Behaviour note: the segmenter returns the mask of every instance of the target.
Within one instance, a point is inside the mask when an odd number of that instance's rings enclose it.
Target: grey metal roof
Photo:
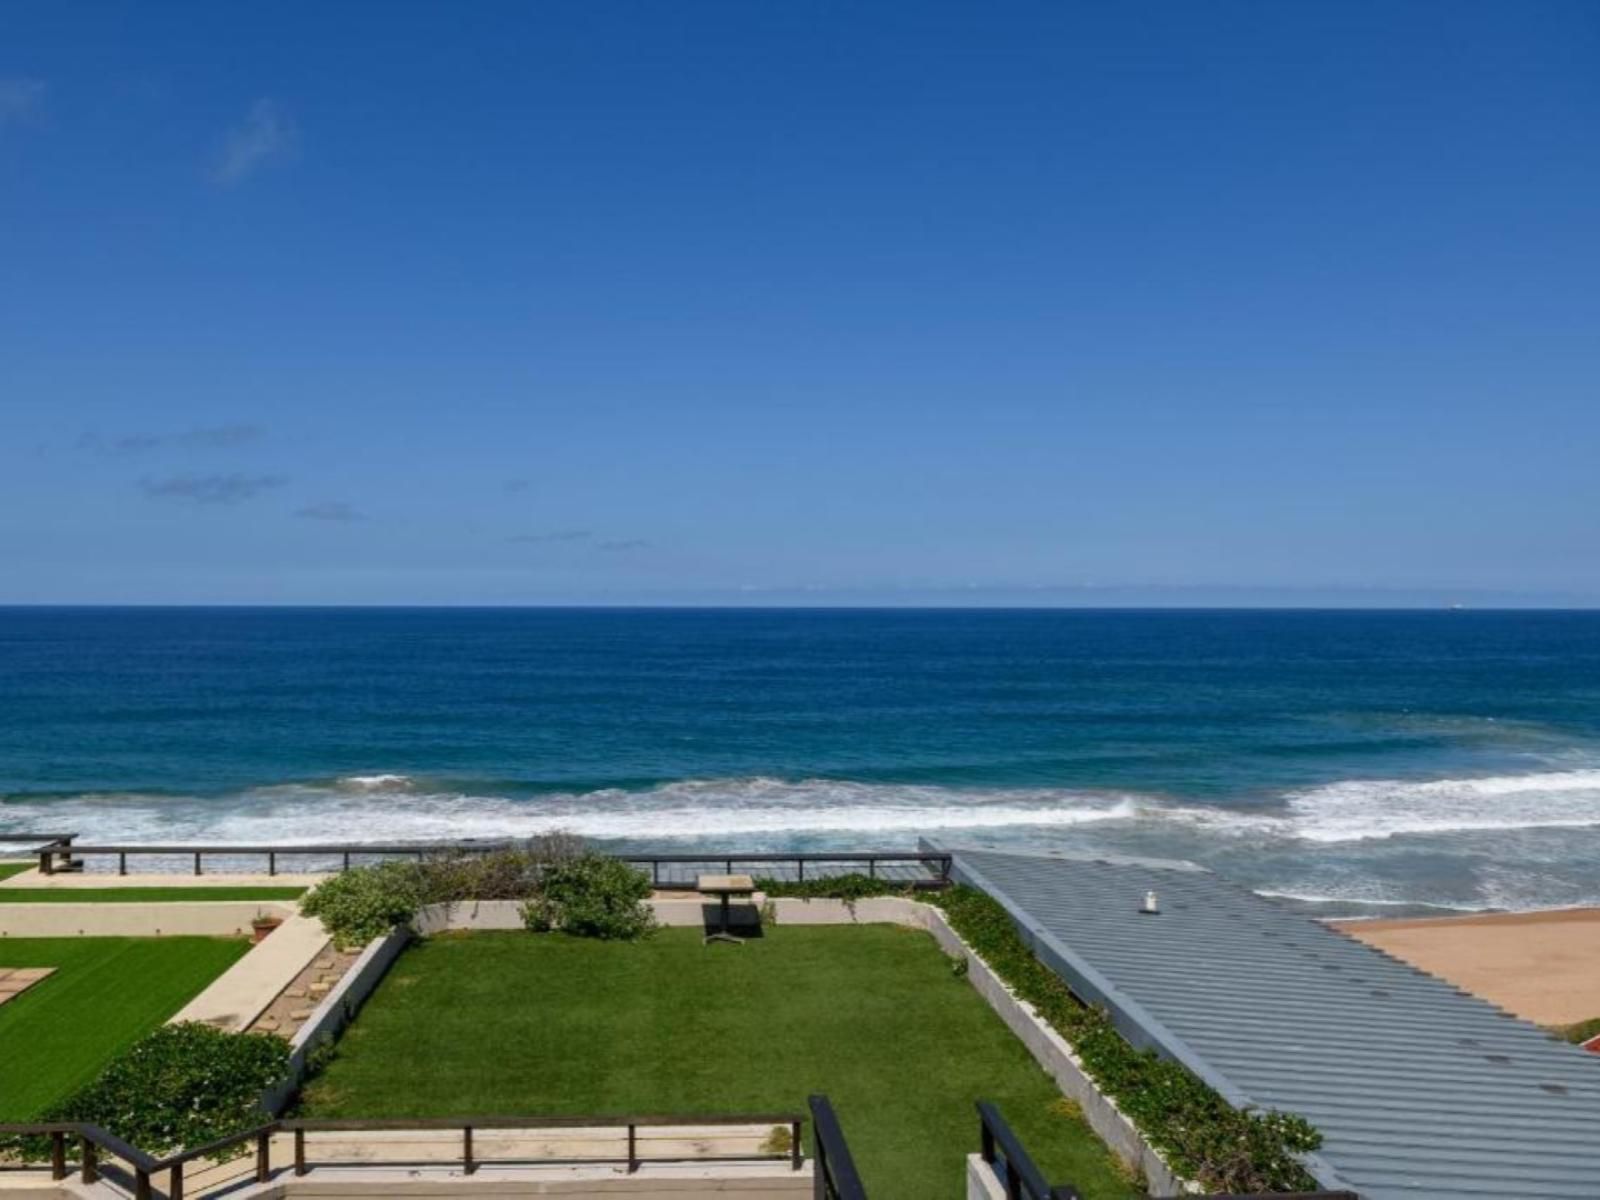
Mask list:
[[[1563,1042],[1454,986],[1189,863],[956,850],[956,878],[988,891],[1006,906],[1039,955],[1083,998],[1105,1004],[1124,1036],[1184,1063],[1234,1103],[1301,1113],[1322,1132],[1325,1144],[1308,1165],[1325,1187],[1353,1189],[1371,1200],[1558,1197],[1585,1200],[1600,1198],[1600,1057]],[[1142,915],[1138,910],[1148,890],[1158,892],[1160,915]]]

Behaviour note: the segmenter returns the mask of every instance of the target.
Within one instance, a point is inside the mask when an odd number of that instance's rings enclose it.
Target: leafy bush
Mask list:
[[[424,880],[416,863],[387,861],[372,865],[346,870],[325,880],[304,897],[300,906],[302,913],[320,918],[337,946],[344,949],[359,947],[388,932],[393,926],[408,924],[425,901]]]
[[[289,1043],[274,1035],[229,1033],[198,1022],[162,1026],[144,1037],[111,1063],[98,1078],[41,1117],[41,1122],[72,1121],[96,1124],[147,1153],[161,1155],[238,1133],[271,1119],[259,1104],[263,1091],[282,1080],[289,1070]],[[48,1141],[28,1138],[21,1148],[27,1158],[39,1159],[48,1154]]]
[[[1211,1190],[1237,1193],[1314,1190],[1317,1185],[1296,1156],[1320,1147],[1322,1137],[1305,1119],[1293,1114],[1236,1109],[1187,1069],[1148,1050],[1138,1051],[1119,1034],[1103,1009],[1083,1005],[1054,971],[1040,962],[1017,932],[1008,912],[988,894],[962,886],[924,896],[943,911],[951,926],[1023,1000],[1027,1001],[1069,1042],[1101,1092],[1112,1098],[1176,1170]]]
[[[865,898],[885,896],[918,898],[918,891],[905,883],[874,878],[857,872],[843,875],[828,876],[800,882],[764,877],[755,879],[756,888],[768,896],[804,899],[838,899],[850,904]]]
[[[322,882],[301,901],[301,912],[320,918],[339,947],[346,949],[362,946],[396,926],[410,923],[423,905],[471,900],[527,900],[538,894],[545,872],[554,866],[576,860],[583,854],[583,842],[572,835],[558,832],[530,840],[520,847],[481,853],[460,851],[412,861],[390,861],[349,869]]]
[[[577,936],[614,940],[632,940],[646,935],[655,928],[654,914],[646,903],[652,889],[648,878],[627,864],[603,854],[587,853],[568,861],[551,864],[544,872],[538,892],[523,905],[523,916],[529,928],[538,931],[559,930]]]

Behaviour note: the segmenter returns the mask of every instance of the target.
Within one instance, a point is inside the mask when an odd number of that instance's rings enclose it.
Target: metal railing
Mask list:
[[[126,875],[130,858],[181,858],[191,860],[193,875],[203,875],[206,857],[257,858],[263,860],[271,877],[279,873],[281,859],[298,857],[350,868],[357,859],[405,857],[420,858],[467,854],[484,854],[521,847],[526,843],[511,839],[410,843],[224,844],[72,844],[76,834],[50,835],[0,835],[0,840],[27,842],[39,858],[39,870],[50,875],[74,859],[116,858],[117,874]],[[614,856],[649,873],[653,886],[663,890],[693,890],[693,879],[672,879],[671,866],[716,865],[731,875],[736,867],[792,867],[796,881],[805,883],[809,864],[813,879],[836,873],[821,868],[849,866],[876,880],[886,867],[915,867],[921,870],[903,881],[911,887],[942,887],[950,884],[952,855],[936,852],[853,851],[788,853],[730,853],[723,851],[623,854]]]
[[[1080,1200],[1080,1195],[1070,1184],[1050,1185],[994,1105],[987,1101],[978,1101],[976,1105],[980,1120],[980,1151],[982,1159],[994,1172],[1004,1188],[1008,1200]]]
[[[825,1096],[813,1095],[809,1099],[813,1133],[813,1178],[814,1200],[866,1200],[866,1194],[833,1108]]]
[[[96,1183],[102,1176],[101,1154],[121,1160],[133,1170],[133,1200],[153,1200],[152,1179],[166,1172],[168,1200],[184,1200],[184,1166],[193,1161],[214,1158],[253,1143],[254,1157],[253,1175],[257,1183],[269,1183],[272,1174],[271,1145],[274,1134],[293,1134],[293,1173],[300,1177],[310,1169],[306,1133],[412,1132],[455,1131],[461,1134],[459,1164],[464,1174],[473,1175],[483,1163],[572,1165],[606,1163],[624,1164],[630,1175],[646,1164],[696,1162],[752,1163],[786,1161],[795,1172],[802,1168],[802,1116],[793,1113],[721,1115],[533,1118],[527,1117],[482,1117],[398,1119],[287,1119],[274,1121],[164,1157],[149,1155],[94,1124],[80,1123],[0,1124],[0,1136],[45,1137],[50,1140],[50,1170],[53,1181],[69,1177],[68,1141],[77,1141],[79,1176],[84,1184]],[[476,1153],[473,1132],[483,1130],[546,1130],[551,1129],[614,1129],[626,1131],[626,1150],[616,1155],[583,1157],[483,1157]],[[721,1127],[750,1125],[788,1129],[790,1147],[781,1153],[658,1155],[641,1151],[638,1130],[668,1126]],[[442,1164],[439,1159],[396,1159],[394,1165]],[[855,1193],[839,1193],[841,1200],[855,1200]],[[373,1165],[373,1160],[363,1158],[362,1165]]]

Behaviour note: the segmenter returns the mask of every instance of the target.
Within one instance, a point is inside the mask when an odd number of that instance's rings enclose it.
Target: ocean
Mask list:
[[[1600,613],[1436,611],[60,609],[0,608],[0,832],[70,828],[93,840],[289,842],[531,835],[561,827],[625,848],[912,849],[921,835],[949,843],[1194,859],[1262,892],[1323,912],[1392,913],[1600,904]]]

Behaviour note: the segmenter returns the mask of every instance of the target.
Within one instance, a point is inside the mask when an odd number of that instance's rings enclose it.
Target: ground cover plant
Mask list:
[[[105,903],[167,903],[213,901],[255,901],[296,899],[307,891],[301,887],[223,886],[170,887],[44,888],[0,888],[0,904]]]
[[[825,1092],[834,1102],[872,1195],[883,1200],[963,1197],[963,1156],[979,1146],[975,1099],[994,1099],[1055,1181],[1073,1181],[1090,1200],[1119,1200],[1136,1195],[1102,1145],[1061,1100],[1058,1089],[974,991],[953,975],[935,943],[921,931],[876,925],[841,927],[774,927],[742,946],[702,946],[699,929],[663,929],[643,941],[622,942],[514,932],[437,936],[408,949],[342,1039],[331,1062],[306,1090],[302,1103],[309,1115],[387,1117],[505,1113],[549,1115],[803,1111],[807,1094]]]
[[[29,1121],[86,1085],[116,1056],[173,1015],[249,948],[245,939],[177,937],[147,939],[76,937],[60,939],[0,939],[0,967],[56,967],[55,973],[0,1008],[0,1121]]]
[[[84,1122],[100,1126],[146,1153],[160,1155],[200,1145],[249,1129],[270,1118],[260,1102],[264,1090],[287,1075],[290,1053],[288,1042],[274,1035],[226,1032],[202,1023],[186,1022],[154,1029],[113,1059],[95,1079],[42,1114],[43,1120]],[[45,1138],[21,1139],[21,1148],[28,1158],[42,1159],[49,1149]]]

